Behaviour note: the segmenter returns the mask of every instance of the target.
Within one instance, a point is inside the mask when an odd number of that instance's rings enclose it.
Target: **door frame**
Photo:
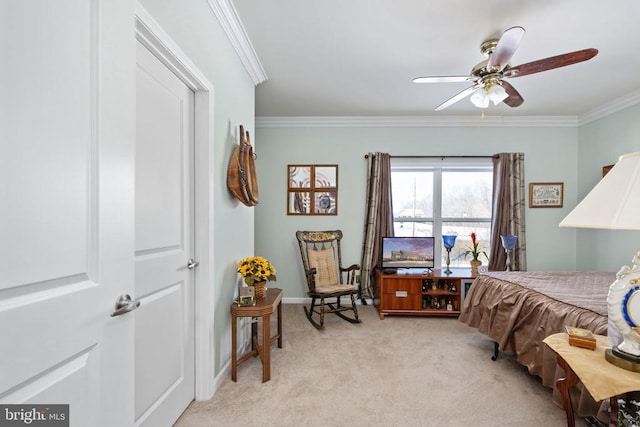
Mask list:
[[[195,270],[195,319],[195,400],[209,400],[215,392],[215,344],[210,333],[214,325],[213,259],[214,253],[213,187],[215,178],[214,170],[214,87],[171,38],[140,3],[136,1],[135,10],[135,38],[155,55],[166,67],[177,75],[195,94],[195,107],[194,111],[195,125],[194,170],[195,198],[195,258],[200,264]]]

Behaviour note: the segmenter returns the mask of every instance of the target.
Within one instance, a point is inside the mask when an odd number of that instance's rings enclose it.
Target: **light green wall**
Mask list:
[[[215,316],[214,320],[215,374],[219,373],[230,358],[230,322],[229,305],[233,299],[239,279],[234,265],[239,259],[254,254],[254,210],[241,204],[231,196],[226,185],[227,166],[233,147],[239,140],[238,126],[242,124],[253,136],[255,86],[206,1],[143,0],[140,2],[214,86],[214,174],[211,178],[214,184],[214,258],[213,263]]]
[[[304,298],[305,287],[294,232],[299,229],[320,229],[341,228],[345,233],[343,260],[347,263],[359,263],[364,220],[365,152],[383,151],[395,155],[489,155],[500,152],[525,152],[525,182],[565,182],[565,196],[563,209],[526,209],[528,260],[529,270],[565,270],[582,269],[617,270],[620,264],[627,263],[640,246],[624,232],[560,229],[558,223],[599,178],[601,166],[614,162],[620,154],[640,150],[640,107],[634,107],[577,128],[567,127],[382,127],[302,127],[254,128],[254,85],[206,2],[177,2],[173,0],[141,0],[142,4],[177,43],[215,87],[215,130],[214,219],[215,240],[214,287],[215,320],[213,333],[216,350],[216,376],[230,359],[230,323],[228,307],[233,298],[238,279],[234,264],[241,258],[255,254],[267,256],[278,268],[278,286],[284,288],[286,299]],[[295,163],[337,163],[339,167],[339,215],[332,217],[295,217],[286,215],[287,165]],[[238,140],[238,127],[241,123],[250,131],[256,148],[260,190],[260,205],[249,209],[233,199],[226,188],[226,168],[233,146]]]
[[[529,270],[575,270],[575,230],[559,229],[558,224],[575,204],[577,183],[577,161],[578,129],[573,127],[331,127],[261,127],[256,130],[257,152],[257,164],[260,188],[260,203],[255,209],[255,245],[257,253],[270,259],[278,270],[278,286],[284,289],[286,299],[304,298],[306,288],[294,231],[304,229],[342,229],[344,233],[343,263],[360,263],[364,218],[366,175],[365,153],[380,151],[396,155],[490,155],[501,152],[525,152],[525,182],[565,182],[565,200],[563,209],[526,209],[528,262]],[[287,164],[339,164],[338,216],[286,216]]]
[[[619,156],[626,153],[640,151],[640,105],[635,105],[619,112],[581,126],[579,130],[578,172],[579,186],[578,196],[580,200],[592,189],[602,176],[602,167],[616,162]],[[640,250],[640,232],[595,230],[585,229],[577,229],[576,234],[576,244],[578,256],[576,265],[578,270],[593,270],[618,271],[622,265],[631,265],[631,261],[635,253]]]

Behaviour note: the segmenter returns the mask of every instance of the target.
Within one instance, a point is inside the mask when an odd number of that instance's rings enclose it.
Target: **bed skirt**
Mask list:
[[[601,335],[607,335],[607,315],[606,300],[609,287],[615,279],[615,273],[593,272],[491,272],[480,276],[474,281],[465,299],[459,320],[476,329],[498,343],[500,351],[514,353],[518,362],[527,367],[529,373],[541,377],[543,385],[554,388],[554,401],[562,407],[562,398],[554,386],[557,379],[563,376],[563,370],[557,365],[555,353],[542,342],[547,336],[563,331],[565,324],[587,329]],[[577,414],[584,417],[597,415],[600,406],[579,384],[576,390],[572,390],[572,403]]]

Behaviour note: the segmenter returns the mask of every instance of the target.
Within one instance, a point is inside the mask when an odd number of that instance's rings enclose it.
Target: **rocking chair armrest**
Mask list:
[[[340,268],[340,283],[345,283],[353,286],[357,279],[356,271],[360,271],[360,266],[357,264],[353,264],[346,268]],[[346,277],[342,277],[344,273],[346,273]]]
[[[356,264],[353,264],[346,268],[340,268],[341,272],[346,272],[354,270],[360,270],[360,265]]]

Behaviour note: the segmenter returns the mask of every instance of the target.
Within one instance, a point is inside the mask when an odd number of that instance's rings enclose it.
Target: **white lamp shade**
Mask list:
[[[640,151],[621,156],[616,164],[600,181],[593,189],[560,223],[560,227],[571,227],[609,229],[640,230]]]

